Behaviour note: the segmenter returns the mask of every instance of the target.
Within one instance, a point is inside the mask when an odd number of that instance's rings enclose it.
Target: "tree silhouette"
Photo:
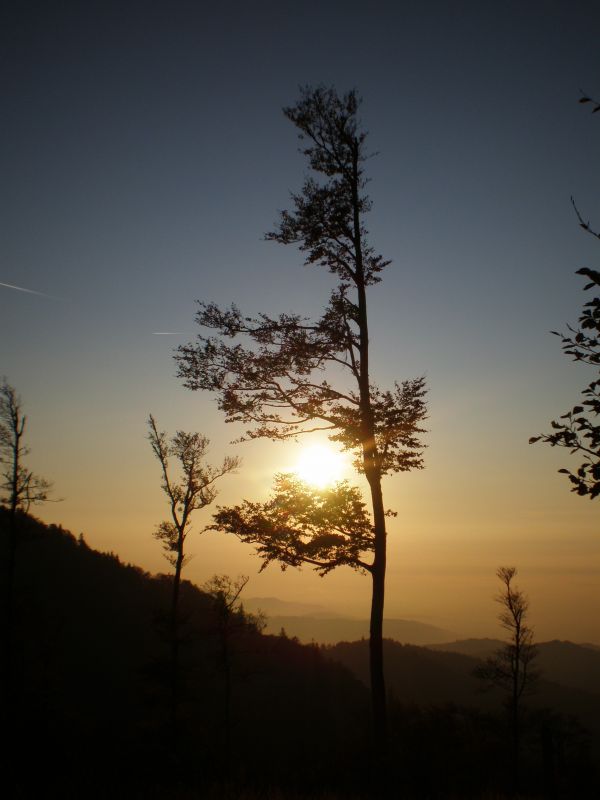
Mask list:
[[[325,267],[337,280],[322,317],[313,322],[297,314],[246,316],[235,306],[223,310],[213,304],[200,303],[197,323],[220,334],[178,348],[179,374],[188,388],[214,391],[228,421],[249,424],[244,438],[266,437],[276,441],[318,430],[327,431],[330,439],[355,453],[355,465],[369,483],[373,521],[372,601],[370,627],[370,666],[375,740],[381,753],[385,748],[387,732],[382,640],[386,561],[386,523],[381,478],[388,473],[423,467],[420,424],[426,417],[424,378],[409,380],[385,390],[371,383],[367,299],[367,289],[380,281],[380,274],[389,263],[370,246],[364,219],[372,204],[365,190],[366,133],[358,121],[359,98],[354,90],[341,96],[333,89],[304,87],[299,102],[283,112],[297,128],[312,172],[298,194],[292,194],[293,211],[282,211],[276,230],[266,235],[268,240],[297,246],[305,255],[305,264]]]
[[[583,93],[579,101],[580,104],[586,104],[591,103],[593,106],[591,113],[596,113],[600,111],[600,103],[596,100],[584,94]]]
[[[179,431],[169,440],[166,433],[158,430],[154,417],[150,415],[148,421],[149,432],[148,437],[153,451],[161,467],[163,491],[167,497],[170,508],[171,519],[160,523],[153,536],[162,543],[166,558],[174,569],[168,629],[170,650],[171,718],[173,730],[177,731],[177,714],[179,702],[179,647],[180,643],[179,618],[179,601],[182,570],[186,562],[185,545],[190,528],[192,513],[212,503],[217,493],[214,485],[219,478],[235,470],[239,465],[239,459],[227,456],[219,467],[207,465],[205,459],[210,441],[201,434]],[[171,458],[176,459],[179,478],[174,475],[169,462]]]
[[[597,295],[583,305],[579,320],[579,328],[574,328],[569,325],[567,334],[551,332],[561,337],[563,352],[574,360],[591,366],[597,370],[597,376],[582,392],[583,400],[557,420],[551,422],[553,432],[529,438],[530,443],[542,441],[554,446],[566,447],[574,455],[582,456],[583,460],[576,471],[563,468],[558,471],[567,475],[572,485],[572,491],[581,496],[588,496],[592,500],[600,495],[600,425],[598,420],[600,416],[600,295]],[[584,276],[589,280],[583,291],[600,289],[600,272],[587,268],[581,268],[575,273]],[[582,216],[573,198],[570,198],[581,228],[598,240],[600,236]],[[593,103],[592,114],[600,111],[600,103],[583,94],[579,101],[583,104]]]
[[[0,477],[1,503],[7,507],[9,516],[8,535],[4,635],[4,653],[3,662],[4,686],[8,696],[4,706],[8,714],[11,707],[14,609],[14,589],[17,551],[19,534],[18,527],[18,512],[28,512],[32,504],[47,501],[51,486],[48,481],[32,472],[25,464],[25,460],[30,451],[25,444],[25,435],[27,418],[23,411],[21,398],[4,377],[0,386],[0,460],[1,470]]]
[[[223,705],[224,727],[223,764],[225,776],[229,775],[232,747],[232,687],[235,657],[234,656],[233,637],[241,630],[251,628],[256,631],[262,631],[265,625],[263,617],[245,612],[239,598],[250,578],[241,575],[235,580],[227,575],[215,575],[201,587],[211,597],[216,621],[215,630],[218,641],[218,660],[219,674],[222,679],[224,692]]]
[[[564,447],[584,458],[576,472],[562,467],[559,472],[566,474],[573,485],[571,490],[582,496],[589,496],[592,500],[600,495],[600,376],[600,294],[584,304],[579,320],[579,328],[575,329],[570,326],[568,335],[552,332],[561,337],[563,352],[575,360],[592,366],[598,369],[598,376],[582,391],[583,401],[551,423],[554,432],[529,438],[530,444],[541,440],[551,445]],[[600,272],[586,268],[576,271],[590,280],[583,289],[600,288]],[[600,235],[590,229],[588,223],[580,224],[600,239]]]
[[[519,781],[520,732],[521,726],[521,700],[523,695],[534,690],[540,673],[531,666],[538,653],[533,641],[533,630],[527,623],[529,604],[527,597],[512,584],[518,570],[514,567],[500,567],[496,573],[502,584],[502,589],[495,599],[503,607],[498,617],[501,626],[510,634],[507,643],[475,670],[475,676],[488,685],[497,687],[507,692],[507,706],[509,713],[512,750],[512,770],[513,788],[517,792]]]
[[[244,502],[240,505],[228,508],[220,508],[214,516],[215,528],[238,536],[243,542],[255,545],[258,554],[263,560],[263,570],[271,561],[278,561],[284,570],[287,566],[299,567],[303,564],[312,565],[322,576],[340,565],[347,565],[359,570],[372,571],[372,564],[364,560],[364,555],[374,551],[373,528],[359,489],[343,481],[332,487],[313,487],[289,474],[276,475],[273,496],[265,503]]]

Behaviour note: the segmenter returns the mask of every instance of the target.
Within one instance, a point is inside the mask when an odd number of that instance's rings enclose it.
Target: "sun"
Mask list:
[[[303,449],[293,471],[301,480],[316,487],[324,488],[341,480],[347,466],[344,455],[324,445],[316,445]]]

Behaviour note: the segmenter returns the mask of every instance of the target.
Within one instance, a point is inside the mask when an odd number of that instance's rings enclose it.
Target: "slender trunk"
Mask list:
[[[372,569],[372,598],[370,624],[370,669],[374,738],[378,759],[385,760],[387,748],[387,711],[383,656],[383,628],[386,563],[386,535],[385,516],[381,484],[381,476],[376,465],[365,471],[370,486],[374,524],[374,557]],[[376,458],[376,452],[370,457],[371,465]],[[372,433],[373,450],[375,450],[373,434]]]
[[[520,626],[518,623],[515,634],[515,645],[513,671],[512,704],[511,705],[511,732],[512,764],[512,787],[514,794],[518,794],[520,781],[519,770],[519,752],[520,748],[519,735],[519,707],[520,685],[521,647],[521,633]]]
[[[14,699],[13,694],[14,687],[13,680],[14,609],[14,594],[17,536],[17,523],[16,510],[10,507],[8,523],[8,544],[6,586],[5,613],[4,648],[3,673],[4,707],[7,722],[12,721],[12,712]]]
[[[370,621],[370,636],[369,641],[371,692],[374,733],[374,741],[379,759],[385,759],[387,747],[387,712],[383,656],[383,629],[386,563],[386,538],[385,517],[380,476],[376,470],[374,475],[368,472],[367,479],[370,484],[374,522],[375,553],[371,572],[372,576],[372,597]]]
[[[372,708],[375,746],[379,755],[384,757],[387,746],[387,719],[386,696],[383,662],[383,623],[385,576],[385,549],[383,555],[383,561],[375,562],[372,571],[372,594],[369,647]]]
[[[222,632],[222,659],[224,678],[224,713],[225,717],[224,722],[225,726],[224,737],[224,765],[226,778],[230,778],[231,736],[231,667],[228,638],[229,634],[226,626]],[[227,621],[224,625],[227,626]]]
[[[17,511],[19,503],[19,463],[20,443],[23,427],[23,422],[20,429],[16,426],[15,437],[12,447],[12,469],[8,526],[8,544],[6,586],[4,643],[3,684],[5,699],[4,705],[5,713],[8,722],[12,722],[14,701],[13,668],[14,634],[14,594],[16,563],[17,539]]]
[[[369,647],[373,730],[376,760],[381,763],[385,761],[387,749],[387,712],[383,657],[383,622],[385,591],[386,553],[386,530],[379,461],[375,436],[375,428],[371,404],[369,366],[369,339],[367,305],[360,219],[358,144],[355,142],[353,158],[352,195],[356,274],[355,279],[357,291],[360,365],[359,388],[364,471],[370,486],[374,526],[374,559],[372,569],[372,596]]]
[[[183,547],[181,542],[178,551],[173,582],[172,599],[169,630],[170,640],[170,673],[171,695],[171,724],[175,744],[177,738],[178,722],[179,688],[179,594],[183,561]]]
[[[512,790],[515,795],[519,793],[520,775],[520,750],[519,709],[518,699],[514,699],[511,711],[511,733],[512,765]]]

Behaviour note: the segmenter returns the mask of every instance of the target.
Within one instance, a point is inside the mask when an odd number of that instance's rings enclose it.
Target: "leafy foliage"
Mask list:
[[[215,482],[224,475],[235,470],[239,464],[239,459],[232,457],[226,457],[220,466],[212,466],[205,463],[205,459],[209,445],[209,439],[198,433],[187,433],[179,430],[169,441],[165,432],[159,431],[152,415],[148,419],[149,432],[148,437],[153,451],[161,466],[162,479],[161,486],[168,499],[172,520],[160,522],[153,536],[162,542],[166,558],[172,566],[185,563],[183,552],[184,545],[190,526],[192,513],[211,504],[216,496]],[[169,458],[175,459],[180,473],[179,479],[170,471]]]
[[[170,504],[171,520],[160,522],[153,535],[162,543],[166,558],[174,569],[172,585],[170,614],[165,632],[170,646],[171,725],[173,742],[177,740],[179,723],[179,712],[182,690],[180,655],[180,645],[187,640],[187,636],[182,636],[180,613],[180,591],[182,570],[186,562],[185,545],[193,512],[212,503],[216,495],[215,483],[219,478],[235,469],[239,462],[237,458],[227,457],[218,468],[204,463],[210,441],[202,434],[179,431],[169,440],[165,432],[159,431],[151,414],[148,421],[149,432],[148,436],[152,449],[161,466],[162,488]],[[170,467],[169,458],[175,458],[177,465],[174,470]]]
[[[371,383],[367,289],[378,281],[389,262],[370,245],[364,218],[371,208],[364,169],[367,137],[358,117],[360,101],[354,90],[339,96],[335,89],[304,87],[298,104],[283,111],[296,128],[311,171],[299,193],[291,194],[291,210],[282,211],[276,229],[266,235],[267,240],[299,247],[307,265],[321,266],[337,279],[321,318],[313,322],[296,314],[246,316],[234,305],[226,309],[202,302],[196,318],[200,326],[218,335],[199,336],[197,342],[178,348],[178,373],[188,388],[215,391],[227,421],[248,424],[244,438],[284,439],[320,430],[353,454],[356,468],[365,474],[370,489],[373,520],[373,561],[369,568],[373,579],[370,631],[374,744],[381,754],[385,751],[387,732],[382,640],[386,558],[386,526],[382,487],[382,475],[422,467],[421,424],[426,417],[425,384],[423,377],[398,383],[391,389],[382,389]],[[225,527],[259,544],[259,553],[268,560],[278,558],[284,566],[311,563],[324,573],[343,563],[368,568],[359,556],[365,546],[365,530],[325,529],[316,519],[305,528],[298,517],[298,528],[273,517],[274,509],[250,504],[238,508],[237,514],[221,520]],[[264,526],[260,542],[246,523]],[[289,494],[280,486],[275,494]],[[317,503],[319,514],[325,509]]]
[[[339,97],[334,89],[305,87],[298,105],[284,109],[284,114],[299,128],[299,140],[307,145],[300,149],[307,157],[312,171],[328,180],[321,182],[311,177],[307,178],[300,193],[291,195],[295,211],[282,211],[278,230],[268,234],[265,238],[285,244],[295,243],[306,255],[306,263],[325,266],[340,278],[344,286],[356,281],[359,276],[357,270],[363,272],[365,285],[369,285],[380,281],[379,274],[390,262],[377,254],[367,242],[367,231],[364,225],[356,226],[356,218],[371,210],[371,200],[365,192],[366,180],[362,166],[368,157],[365,148],[367,133],[359,129],[358,111],[361,101],[354,90]],[[359,237],[361,241],[360,263],[357,263],[356,245]]]
[[[316,177],[308,178],[299,194],[292,194],[293,211],[282,211],[277,229],[266,236],[267,240],[296,245],[305,254],[305,264],[323,266],[339,278],[321,318],[315,322],[296,314],[246,316],[234,305],[224,310],[211,303],[201,303],[195,319],[201,327],[218,332],[216,336],[198,336],[198,341],[177,349],[178,373],[188,388],[214,391],[228,422],[251,423],[243,438],[265,437],[275,440],[318,430],[329,430],[331,438],[357,453],[356,466],[364,470],[364,447],[373,456],[379,475],[423,467],[420,423],[426,418],[424,377],[405,381],[386,391],[371,385],[368,372],[368,343],[364,289],[380,280],[379,274],[390,262],[377,255],[369,244],[362,217],[372,206],[365,189],[364,165],[366,132],[360,131],[357,116],[359,100],[354,90],[340,97],[333,89],[304,89],[299,104],[283,111],[298,128],[304,152]],[[348,389],[342,379],[345,374],[351,378]],[[321,375],[328,368],[331,377]]]
[[[551,422],[553,432],[530,438],[530,444],[541,440],[553,446],[560,446],[569,449],[573,453],[584,457],[578,469],[574,471],[564,468],[558,471],[567,475],[573,485],[571,490],[582,496],[589,496],[591,500],[600,495],[600,295],[596,295],[584,305],[580,316],[578,330],[569,326],[567,335],[553,332],[561,337],[563,352],[575,360],[589,365],[598,370],[598,375],[582,392],[583,400],[557,420]],[[583,289],[600,289],[600,272],[586,268],[576,271],[590,280]],[[589,230],[589,224],[580,223]]]
[[[582,93],[582,97],[578,100],[580,104],[584,104],[591,103],[593,106],[591,113],[596,113],[600,111],[600,105],[597,101],[590,97]]]
[[[343,481],[332,487],[322,488],[312,487],[288,474],[282,474],[275,477],[275,487],[271,498],[265,503],[244,502],[234,507],[220,509],[214,516],[214,529],[235,534],[243,541],[254,545],[263,562],[262,570],[272,561],[278,561],[283,569],[289,566],[311,565],[322,575],[343,564],[362,570],[371,570],[371,565],[364,561],[364,554],[373,551],[373,532],[369,517],[359,489]]]
[[[568,326],[568,334],[553,333],[561,338],[564,353],[575,360],[592,366],[598,374],[582,392],[583,400],[557,420],[551,421],[552,433],[531,437],[530,442],[544,441],[552,446],[567,447],[574,454],[584,457],[576,472],[563,468],[558,471],[567,475],[572,485],[572,491],[581,496],[589,496],[591,500],[600,495],[600,425],[597,420],[600,415],[600,296],[596,295],[583,306],[577,329]],[[587,268],[581,268],[577,273],[590,279],[583,291],[600,288],[600,272]],[[572,196],[571,201],[581,228],[598,240],[600,236],[582,216]],[[592,113],[600,111],[600,103],[582,93],[579,104],[593,104]]]
[[[225,625],[236,615],[244,619],[258,619],[258,615],[246,614],[239,599],[241,594],[249,580],[248,576],[240,575],[234,580],[227,574],[214,576],[202,586],[202,590],[211,597],[219,623]]]

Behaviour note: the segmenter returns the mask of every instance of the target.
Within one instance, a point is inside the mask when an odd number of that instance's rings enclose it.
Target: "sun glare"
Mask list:
[[[335,451],[326,446],[316,445],[303,450],[294,469],[295,474],[302,480],[314,486],[324,488],[342,479],[347,463],[343,454]]]

